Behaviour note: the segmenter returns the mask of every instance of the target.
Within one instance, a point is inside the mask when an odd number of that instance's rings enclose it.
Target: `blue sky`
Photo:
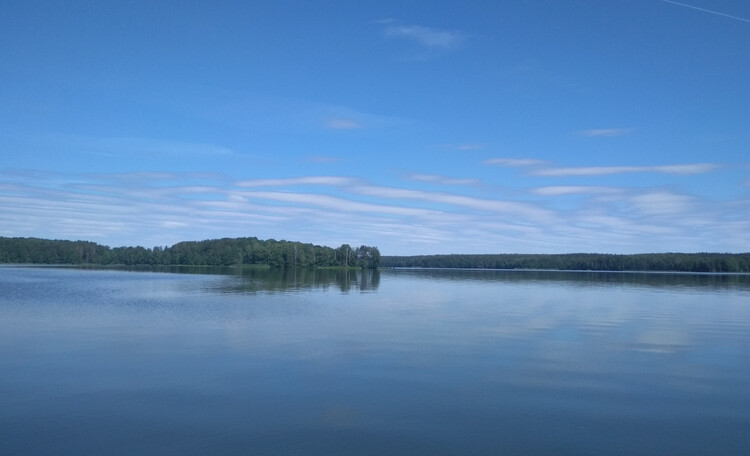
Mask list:
[[[109,245],[167,246],[179,241],[246,236],[292,240],[325,245],[375,245],[386,255],[453,253],[678,252],[748,252],[750,241],[750,3],[742,0],[569,0],[435,2],[413,1],[255,1],[249,2],[105,2],[7,1],[0,19],[0,235],[89,240]]]

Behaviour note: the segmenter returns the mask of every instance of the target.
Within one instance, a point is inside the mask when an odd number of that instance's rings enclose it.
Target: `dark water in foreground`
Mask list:
[[[140,455],[239,454],[360,455],[411,454],[438,455],[539,455],[546,454],[635,455],[747,454],[750,444],[750,276],[476,271],[383,271],[379,273],[227,271],[228,275],[0,267],[0,454]]]

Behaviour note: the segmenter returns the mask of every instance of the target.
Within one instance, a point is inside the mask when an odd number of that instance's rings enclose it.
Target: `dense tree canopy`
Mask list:
[[[382,256],[381,266],[386,267],[455,268],[509,269],[595,270],[606,271],[669,271],[692,272],[750,272],[750,253],[739,254],[713,253],[660,253],[652,254],[616,255],[612,254],[560,254],[556,255],[530,254],[437,255],[417,256]]]
[[[0,263],[73,264],[130,265],[210,265],[223,266],[249,264],[262,264],[274,267],[328,267],[347,266],[367,268],[378,268],[380,257],[377,247],[361,246],[355,249],[346,244],[337,249],[306,243],[272,240],[262,240],[252,237],[180,242],[170,247],[155,247],[151,249],[139,246],[112,248],[87,241],[52,240],[33,238],[10,238],[0,237]]]
[[[508,269],[596,270],[607,271],[670,271],[693,272],[750,272],[750,253],[737,254],[717,253],[670,253],[625,255],[603,254],[559,254],[555,255],[533,254],[432,255],[418,256],[381,256],[378,248],[364,245],[354,248],[347,244],[334,248],[304,243],[281,240],[260,240],[254,237],[234,238],[181,242],[171,246],[147,248],[141,246],[112,248],[89,241],[77,241],[0,237],[0,263],[135,265],[199,265],[222,266],[260,264],[276,267],[298,268],[319,267],[357,267],[361,268],[396,267]]]

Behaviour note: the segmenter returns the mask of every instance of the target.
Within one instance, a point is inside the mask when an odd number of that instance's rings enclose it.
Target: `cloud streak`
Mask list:
[[[530,204],[509,201],[470,197],[458,194],[407,189],[377,186],[358,186],[353,188],[353,191],[359,194],[389,199],[404,199],[449,205],[472,209],[486,212],[508,214],[515,214],[536,219],[551,219],[553,214],[549,211],[538,208]]]
[[[632,132],[633,130],[629,128],[611,128],[607,129],[595,129],[579,131],[578,134],[582,136],[591,137],[609,137],[620,136],[628,134]]]
[[[386,38],[391,39],[403,39],[412,41],[424,47],[431,49],[445,51],[452,50],[462,45],[466,38],[464,34],[459,32],[444,30],[417,25],[400,25],[387,21],[383,33]]]
[[[318,194],[308,193],[282,192],[267,191],[265,192],[246,192],[239,194],[251,200],[269,200],[278,202],[299,204],[302,207],[311,205],[329,209],[336,209],[337,211],[354,212],[363,212],[418,216],[423,215],[435,214],[437,212],[422,209],[365,203],[354,201],[349,199]]]
[[[546,161],[534,159],[501,158],[492,158],[483,161],[482,163],[486,165],[496,165],[510,167],[523,167],[543,165],[547,163]]]
[[[236,155],[232,149],[214,144],[174,141],[150,138],[126,137],[99,137],[71,136],[70,137],[56,138],[55,140],[87,152],[98,155],[122,157],[131,157],[135,155],[146,156],[175,157],[228,157]]]
[[[476,143],[465,143],[461,144],[457,144],[449,145],[447,146],[453,149],[463,151],[480,150],[486,148],[486,144]]]
[[[421,174],[413,174],[407,177],[411,180],[423,182],[427,182],[445,185],[475,185],[481,182],[477,179],[470,178],[466,179],[451,178],[439,175]]]
[[[353,185],[359,182],[357,178],[330,176],[304,176],[306,177],[271,179],[256,179],[246,180],[235,182],[238,187],[283,187],[309,185],[328,186],[338,186]]]
[[[330,129],[339,130],[349,130],[358,129],[362,128],[362,124],[356,121],[350,119],[338,118],[333,118],[335,119],[330,119],[325,122],[325,126]]]
[[[657,191],[634,196],[631,198],[631,202],[636,209],[645,214],[658,216],[669,215],[675,215],[688,212],[692,206],[693,199],[687,196],[664,191]]]
[[[548,196],[584,195],[591,194],[608,194],[620,192],[622,190],[611,187],[585,186],[548,186],[546,187],[539,187],[531,190],[531,192],[537,195]]]
[[[631,173],[656,173],[686,175],[706,173],[711,172],[719,168],[719,165],[708,163],[700,163],[696,164],[689,164],[654,166],[618,166],[596,167],[572,167],[544,168],[532,171],[531,174],[537,176],[553,176],[557,177],[576,176],[598,176]]]

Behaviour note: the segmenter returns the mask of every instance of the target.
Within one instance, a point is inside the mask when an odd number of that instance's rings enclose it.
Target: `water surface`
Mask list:
[[[750,445],[750,276],[520,271],[449,271],[427,270],[344,271],[204,270],[180,273],[4,267],[0,269],[0,454],[374,454],[659,454],[742,454]]]

